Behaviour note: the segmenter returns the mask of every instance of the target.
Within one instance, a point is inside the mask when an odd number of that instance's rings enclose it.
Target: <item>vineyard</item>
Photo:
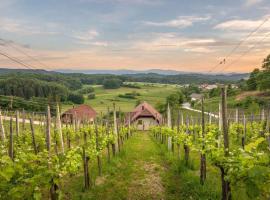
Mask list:
[[[71,177],[83,172],[84,182],[83,191],[92,188],[95,181],[89,166],[96,162],[98,169],[98,175],[100,176],[102,172],[102,166],[101,157],[106,156],[108,161],[120,151],[124,141],[128,139],[133,133],[133,128],[130,126],[125,126],[116,122],[116,111],[114,117],[114,123],[110,123],[110,119],[96,121],[92,123],[86,121],[80,124],[75,124],[63,126],[60,119],[59,106],[55,117],[51,117],[50,107],[47,108],[46,121],[38,123],[33,123],[35,118],[41,119],[41,116],[30,116],[29,120],[23,118],[22,123],[19,123],[18,112],[15,118],[15,122],[13,122],[14,118],[11,116],[9,122],[3,121],[3,117],[0,115],[1,129],[1,147],[0,174],[1,178],[0,187],[0,199],[44,199],[48,198],[55,199],[62,199],[62,187],[63,180],[67,177]]]
[[[1,147],[0,172],[0,199],[7,199],[166,199],[270,199],[270,159],[269,155],[270,145],[270,128],[269,113],[263,110],[260,116],[250,116],[236,109],[234,115],[228,115],[226,99],[226,90],[224,87],[221,98],[220,111],[218,116],[204,112],[204,99],[201,100],[201,114],[184,113],[180,109],[171,111],[169,104],[162,124],[151,127],[150,131],[137,131],[130,121],[117,114],[115,104],[112,111],[100,116],[93,121],[79,121],[75,119],[70,123],[63,123],[58,105],[54,108],[55,114],[51,112],[49,105],[46,112],[37,114],[3,111],[0,117]],[[174,178],[190,172],[193,178]],[[199,183],[196,187],[187,184]],[[115,190],[119,192],[115,194],[110,193]]]

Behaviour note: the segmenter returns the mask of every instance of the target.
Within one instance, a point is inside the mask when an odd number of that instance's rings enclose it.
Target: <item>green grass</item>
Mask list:
[[[142,101],[146,101],[154,106],[158,103],[164,103],[167,96],[171,94],[177,90],[176,85],[150,84],[140,84],[141,89],[133,88],[122,87],[118,89],[105,89],[101,86],[94,86],[95,90],[96,98],[91,100],[86,99],[85,103],[93,107],[98,113],[103,112],[107,112],[108,107],[112,108],[113,101],[116,103],[117,109],[120,107],[122,112],[127,112],[132,110],[135,106],[138,100]],[[118,97],[119,94],[132,93],[134,91],[141,94],[135,99],[130,99],[122,98]],[[63,105],[61,109],[65,110],[73,106],[71,105]]]
[[[207,166],[207,180],[204,186],[200,185],[199,180],[199,156],[195,153],[191,154],[192,160],[190,168],[186,167],[183,162],[176,159],[176,155],[167,152],[166,148],[158,143],[145,132],[140,132],[135,135],[129,140],[125,144],[121,153],[108,164],[104,157],[103,164],[103,177],[97,177],[96,164],[92,163],[92,176],[97,179],[96,184],[90,191],[83,191],[83,180],[82,176],[73,177],[64,182],[64,195],[65,199],[94,199],[98,200],[133,199],[169,199],[173,200],[180,199],[220,199],[220,181],[219,172],[216,168]]]

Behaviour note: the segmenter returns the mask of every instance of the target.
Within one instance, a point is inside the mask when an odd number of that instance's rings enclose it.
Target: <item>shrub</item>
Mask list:
[[[95,93],[91,93],[89,94],[88,95],[88,99],[90,100],[91,99],[95,99]]]
[[[110,79],[105,79],[103,82],[103,87],[106,89],[116,89],[121,87],[123,83],[122,80],[114,78]]]
[[[86,94],[93,93],[94,92],[94,88],[89,86],[84,88],[83,88],[79,90],[78,91],[79,94]]]
[[[74,93],[70,93],[68,97],[68,101],[70,101],[76,104],[83,104],[84,102],[84,98],[82,94]]]

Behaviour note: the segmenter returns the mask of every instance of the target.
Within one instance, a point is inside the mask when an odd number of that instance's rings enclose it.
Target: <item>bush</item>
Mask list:
[[[123,87],[131,88],[140,89],[142,88],[138,85],[134,84],[124,84]]]
[[[86,94],[93,93],[94,92],[94,88],[89,86],[84,88],[83,88],[79,90],[78,91],[79,94]]]
[[[116,89],[121,87],[123,83],[122,80],[113,78],[114,79],[105,79],[103,82],[103,87],[106,89]]]
[[[68,101],[70,101],[76,104],[83,104],[84,102],[84,98],[82,94],[74,93],[70,93],[68,97]]]
[[[118,97],[122,98],[135,99],[136,99],[137,96],[140,96],[140,94],[134,91],[135,92],[129,93],[127,93],[118,95]]]
[[[88,95],[88,99],[90,100],[91,99],[95,99],[95,93],[91,93],[89,94]]]

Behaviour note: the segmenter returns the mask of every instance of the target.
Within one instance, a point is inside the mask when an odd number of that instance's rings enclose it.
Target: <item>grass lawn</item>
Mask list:
[[[140,84],[141,89],[133,88],[122,87],[118,89],[104,89],[103,87],[98,85],[94,86],[96,98],[92,100],[86,99],[85,104],[91,105],[98,113],[103,112],[107,112],[108,107],[112,108],[113,102],[116,102],[117,109],[121,108],[121,111],[127,112],[132,110],[135,106],[138,100],[142,101],[146,101],[154,106],[158,103],[164,103],[167,96],[171,94],[177,90],[177,88],[175,85],[155,84]],[[122,98],[118,97],[118,95],[127,93],[131,93],[136,92],[140,94],[140,96],[137,96],[136,99],[132,99]],[[71,105],[63,105],[61,110],[65,110],[73,106]]]

